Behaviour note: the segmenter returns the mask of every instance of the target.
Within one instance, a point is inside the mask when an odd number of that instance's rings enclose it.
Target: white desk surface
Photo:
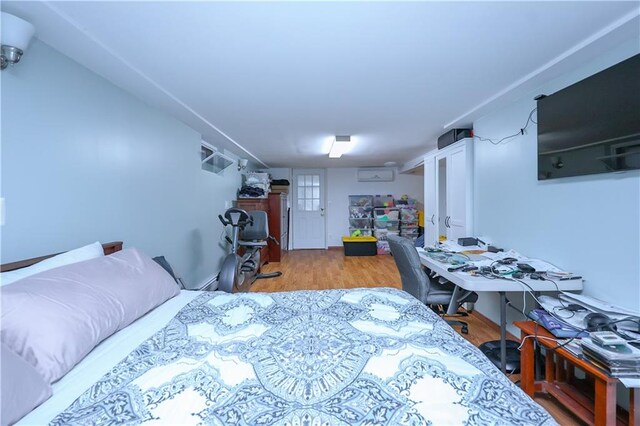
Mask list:
[[[423,249],[419,248],[417,250],[421,260],[421,263],[448,280],[462,288],[469,291],[481,292],[485,291],[498,292],[514,292],[529,291],[530,289],[516,281],[500,279],[491,279],[480,276],[473,276],[465,272],[450,272],[446,269],[452,266],[444,264],[429,257]],[[577,291],[583,289],[583,279],[569,280],[554,280],[556,284],[550,281],[522,279],[533,291]]]

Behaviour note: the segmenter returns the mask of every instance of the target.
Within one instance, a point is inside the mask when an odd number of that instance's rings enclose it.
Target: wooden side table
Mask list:
[[[623,420],[617,417],[616,392],[617,379],[610,376],[587,360],[579,358],[569,351],[563,348],[553,349],[558,345],[555,341],[530,337],[525,340],[526,336],[539,336],[556,339],[553,335],[541,326],[532,321],[520,321],[514,323],[521,331],[521,337],[524,341],[521,351],[521,387],[529,396],[533,397],[535,393],[549,394],[587,424],[600,426],[624,424]],[[591,398],[574,386],[574,373],[576,366],[594,379],[595,387],[595,398]],[[536,381],[534,375],[534,340],[547,350],[545,358],[545,376],[543,380]],[[629,416],[628,425],[640,426],[640,417],[635,414],[636,407],[640,405],[640,393],[631,388],[630,393]]]

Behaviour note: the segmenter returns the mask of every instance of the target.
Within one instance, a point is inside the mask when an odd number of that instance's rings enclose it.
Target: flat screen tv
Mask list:
[[[539,99],[537,115],[538,125],[538,179],[541,180],[591,174],[640,169],[640,53],[628,59],[553,94]]]

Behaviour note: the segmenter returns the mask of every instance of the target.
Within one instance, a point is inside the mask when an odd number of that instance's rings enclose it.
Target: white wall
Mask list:
[[[291,183],[292,175],[292,169],[290,168],[271,168],[269,169],[263,170],[271,175],[271,179],[286,179],[290,181]]]
[[[564,269],[583,275],[586,279],[584,294],[631,309],[640,310],[640,172],[613,173],[542,181],[537,181],[537,130],[535,124],[529,127],[527,134],[502,145],[495,146],[487,142],[475,142],[474,219],[476,234],[490,237],[492,241],[503,247],[515,249],[526,255],[547,260]],[[522,100],[500,111],[491,114],[473,123],[475,133],[484,137],[500,138],[518,131],[524,124],[529,113],[536,105],[532,98],[539,93],[552,93],[637,53],[637,46],[629,44],[549,84]],[[498,295],[483,293],[476,305],[477,310],[497,322],[499,318]],[[509,311],[509,323],[520,318],[520,314]],[[521,305],[520,297],[514,294],[510,298],[516,305]]]
[[[2,197],[6,198],[6,223],[2,228],[1,263],[70,249],[98,240],[102,242],[123,240],[126,247],[138,247],[150,255],[165,255],[189,286],[195,286],[217,273],[226,250],[218,243],[222,227],[215,215],[224,211],[225,201],[234,200],[241,177],[233,165],[219,175],[200,170],[200,135],[179,121],[150,107],[38,40],[34,41],[20,63],[2,72],[2,170]]]
[[[398,198],[404,194],[423,202],[424,190],[423,175],[405,174],[396,173],[394,182],[358,182],[356,176],[357,168],[328,168],[327,173],[327,246],[342,246],[341,238],[349,233],[348,195],[363,195],[391,194]]]

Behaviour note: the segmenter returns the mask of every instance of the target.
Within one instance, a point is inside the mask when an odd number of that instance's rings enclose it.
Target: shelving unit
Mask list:
[[[349,195],[349,235],[353,236],[355,232],[359,231],[360,236],[372,236],[373,231],[372,220],[373,201],[374,197],[371,195]]]
[[[389,244],[386,238],[390,235],[399,235],[400,219],[400,209],[396,207],[374,207],[374,235],[378,240],[377,244],[378,250],[378,254],[389,254],[390,252]]]
[[[376,245],[378,254],[390,254],[390,248],[387,239],[389,235],[403,236],[415,241],[418,236],[418,211],[415,204],[407,204],[396,206],[393,195],[349,195],[349,233],[352,237],[356,231],[362,236],[374,236],[377,240]]]
[[[418,228],[418,211],[415,205],[400,205],[400,235],[410,239],[414,242],[417,238],[419,233]]]

